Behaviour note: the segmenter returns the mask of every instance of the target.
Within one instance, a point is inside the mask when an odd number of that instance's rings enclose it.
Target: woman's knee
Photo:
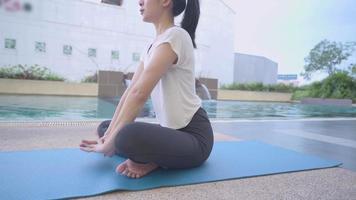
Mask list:
[[[97,128],[97,133],[99,137],[102,137],[108,128],[111,122],[111,120],[104,120],[106,121],[102,121]]]
[[[126,125],[122,128],[120,130],[117,135],[115,139],[115,143],[116,147],[119,151],[128,152],[132,152],[134,147],[139,147],[144,141],[144,137],[143,139],[145,128],[142,122],[134,122]]]

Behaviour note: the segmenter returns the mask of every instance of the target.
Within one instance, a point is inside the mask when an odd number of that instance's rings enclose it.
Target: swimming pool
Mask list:
[[[112,117],[119,99],[103,99],[95,97],[75,97],[53,96],[23,95],[0,95],[0,121],[40,121],[44,120],[48,121],[65,120],[95,120],[108,119]],[[223,101],[222,101],[208,100],[210,101],[203,101],[203,108],[207,111],[210,118],[219,119],[295,119],[306,118],[325,117],[329,118],[338,117],[356,117],[356,107],[323,106],[315,105],[304,105],[296,103],[282,103],[260,102]],[[154,118],[154,112],[150,99],[145,105],[139,117]]]

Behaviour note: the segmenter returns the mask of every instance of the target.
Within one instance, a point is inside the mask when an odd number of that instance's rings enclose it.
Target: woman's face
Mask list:
[[[158,21],[159,18],[164,10],[164,7],[168,6],[166,5],[168,1],[166,0],[139,0],[140,12],[143,18],[143,21],[148,22],[154,22]]]

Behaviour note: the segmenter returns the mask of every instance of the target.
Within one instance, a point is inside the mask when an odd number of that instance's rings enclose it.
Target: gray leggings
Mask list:
[[[115,138],[116,154],[122,157],[128,158],[139,163],[147,163],[151,162],[155,163],[161,167],[167,169],[173,169],[190,168],[200,166],[210,156],[214,141],[213,131],[209,119],[205,110],[200,107],[193,117],[191,121],[186,127],[179,129],[173,129],[150,123],[139,122],[135,122],[128,124],[121,129]],[[99,138],[103,136],[111,121],[111,120],[104,121],[98,126],[97,131]]]

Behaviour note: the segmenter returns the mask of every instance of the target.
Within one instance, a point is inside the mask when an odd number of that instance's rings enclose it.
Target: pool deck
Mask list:
[[[292,199],[356,199],[356,118],[336,119],[289,120],[236,120],[212,121],[216,141],[226,141],[257,140],[297,151],[343,162],[341,167],[279,174],[254,177],[182,186],[168,187],[139,191],[119,191],[82,199],[190,199]],[[56,148],[70,148],[77,147],[81,139],[95,139],[95,129],[99,122],[91,121],[90,122],[50,123],[6,123],[0,122],[0,151],[11,151]],[[138,119],[144,122],[145,119]]]

